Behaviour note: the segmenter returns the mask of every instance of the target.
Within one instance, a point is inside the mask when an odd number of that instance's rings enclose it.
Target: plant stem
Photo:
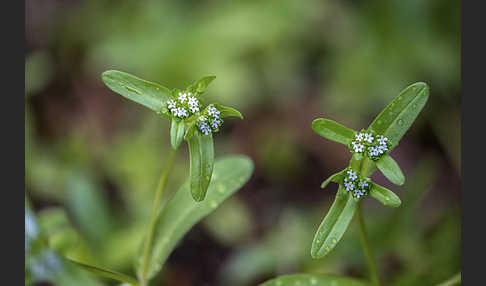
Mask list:
[[[155,197],[153,205],[151,218],[146,240],[145,243],[142,261],[141,272],[141,280],[140,282],[141,286],[146,286],[147,280],[148,263],[150,250],[154,232],[155,225],[157,220],[161,198],[167,182],[168,175],[172,167],[173,163],[177,150],[170,147],[171,150],[165,166],[160,178],[158,186],[156,190]]]
[[[374,286],[381,286],[379,278],[376,267],[376,263],[373,257],[369,241],[367,235],[363,218],[361,209],[361,205],[359,201],[357,208],[357,215],[360,233],[360,238],[368,266],[371,280]]]
[[[461,282],[461,272],[458,273],[449,279],[443,282],[436,286],[448,286],[459,285]]]

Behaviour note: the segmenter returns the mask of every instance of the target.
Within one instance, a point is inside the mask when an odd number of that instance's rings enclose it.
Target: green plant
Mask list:
[[[170,89],[123,72],[111,70],[102,74],[103,81],[109,88],[123,96],[142,105],[171,120],[170,135],[172,148],[161,176],[155,194],[150,221],[136,263],[137,279],[115,271],[62,257],[55,253],[57,263],[53,268],[55,273],[61,273],[65,266],[84,269],[103,277],[113,279],[133,285],[146,286],[160,270],[171,252],[182,237],[191,227],[218,207],[221,203],[244,185],[248,180],[253,170],[253,163],[247,156],[239,155],[226,156],[215,161],[214,156],[213,133],[218,132],[223,122],[223,118],[233,116],[243,118],[240,112],[232,108],[215,103],[204,106],[201,96],[215,77],[209,76],[196,81],[183,90],[179,89]],[[188,143],[190,158],[190,177],[172,197],[162,204],[162,197],[177,151],[184,139]],[[42,244],[42,249],[49,249],[45,235],[35,235],[35,239],[30,239],[26,230],[26,254],[33,262],[39,261],[37,252],[30,251],[34,242]],[[61,285],[68,285],[58,279],[58,274],[40,278],[34,268],[43,263],[26,263],[26,271],[35,279],[46,278]],[[26,198],[26,229],[40,229],[28,204]]]
[[[428,100],[429,94],[429,87],[424,83],[419,82],[411,85],[404,89],[374,120],[367,129],[357,132],[329,119],[318,118],[312,122],[312,129],[321,136],[327,139],[346,145],[353,154],[348,167],[341,171],[332,175],[322,183],[321,188],[325,188],[330,182],[338,183],[339,187],[334,201],[319,227],[312,242],[311,256],[316,259],[324,257],[335,247],[342,237],[355,213],[357,213],[361,241],[368,266],[372,284],[376,286],[381,285],[367,235],[360,203],[363,198],[370,195],[386,206],[397,207],[401,204],[399,197],[390,190],[373,182],[370,177],[378,168],[388,180],[397,185],[403,185],[405,178],[399,166],[389,154],[398,144],[401,138],[410,127]],[[362,285],[363,282],[354,279],[323,276],[316,276],[312,274],[298,274],[277,278],[262,285],[297,285],[297,281],[302,285]]]

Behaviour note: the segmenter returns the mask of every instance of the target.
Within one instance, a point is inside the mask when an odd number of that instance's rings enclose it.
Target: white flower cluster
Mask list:
[[[361,131],[355,135],[355,140],[351,142],[350,148],[354,153],[358,153],[362,154],[367,153],[372,159],[377,160],[382,155],[389,149],[389,141],[387,137],[381,135],[375,136],[371,133],[365,131]]]
[[[351,192],[352,192],[352,196],[358,199],[368,194],[369,192],[370,187],[367,181],[363,179],[358,175],[356,171],[350,169],[346,171],[346,176],[344,179],[344,186],[346,191]]]
[[[212,132],[217,132],[221,126],[223,122],[221,118],[220,117],[220,112],[215,106],[211,105],[209,105],[203,112],[203,114],[199,117],[197,125],[198,125],[199,129],[204,135],[208,135]]]
[[[167,102],[167,107],[171,114],[176,117],[181,118],[186,118],[199,111],[200,109],[200,105],[199,100],[195,97],[189,92],[187,93],[183,93],[179,92],[177,99],[172,99]]]

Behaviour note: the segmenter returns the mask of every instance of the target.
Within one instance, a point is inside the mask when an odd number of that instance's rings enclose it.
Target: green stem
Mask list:
[[[141,272],[141,279],[140,284],[143,286],[147,286],[147,276],[149,255],[155,227],[159,211],[160,203],[165,186],[166,186],[168,175],[172,167],[173,163],[177,150],[170,147],[171,150],[164,169],[160,178],[159,183],[157,188],[153,205],[151,218],[146,240],[145,243],[142,261]]]
[[[374,286],[381,286],[380,282],[376,267],[376,263],[373,257],[369,241],[367,235],[363,218],[361,209],[361,205],[359,201],[357,208],[357,215],[360,233],[360,238],[368,266],[372,282]]]
[[[461,282],[461,272],[458,273],[449,279],[437,285],[438,286],[448,286],[459,285]]]

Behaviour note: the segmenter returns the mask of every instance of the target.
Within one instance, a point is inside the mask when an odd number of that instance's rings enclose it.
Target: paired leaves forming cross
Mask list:
[[[312,243],[311,254],[312,258],[321,258],[328,254],[336,245],[342,237],[348,226],[357,208],[360,197],[353,196],[352,191],[354,186],[348,186],[349,182],[348,171],[356,173],[361,178],[370,185],[369,194],[385,206],[396,207],[400,206],[401,202],[398,196],[390,190],[373,182],[369,178],[378,168],[388,180],[397,185],[401,185],[405,182],[405,178],[398,164],[389,154],[398,144],[402,137],[410,127],[428,100],[429,94],[429,88],[426,83],[418,82],[407,87],[382,111],[365,131],[357,132],[329,119],[320,118],[313,121],[312,129],[322,137],[348,146],[353,154],[348,168],[332,175],[322,183],[321,188],[325,188],[330,182],[338,183],[339,187],[334,202],[317,230]],[[387,138],[386,152],[382,152],[381,156],[371,156],[369,151],[362,152],[359,148],[353,149],[357,141],[363,140],[360,135],[365,133],[374,137]],[[361,152],[353,152],[357,150]]]
[[[109,88],[126,98],[138,103],[150,109],[160,115],[168,118],[171,122],[170,135],[172,148],[177,150],[183,140],[187,141],[190,154],[190,191],[195,201],[200,201],[204,200],[211,179],[214,166],[214,147],[212,133],[206,134],[201,133],[198,128],[198,123],[203,116],[205,110],[198,110],[189,116],[175,116],[167,106],[168,101],[178,99],[178,95],[183,94],[191,94],[198,102],[202,100],[201,96],[206,90],[208,86],[216,77],[214,76],[206,76],[196,81],[183,90],[175,88],[170,89],[156,83],[150,82],[124,72],[113,70],[107,70],[102,75],[102,79]],[[218,104],[209,104],[218,110],[220,118],[231,117],[238,117],[243,119],[242,114],[235,109]]]

